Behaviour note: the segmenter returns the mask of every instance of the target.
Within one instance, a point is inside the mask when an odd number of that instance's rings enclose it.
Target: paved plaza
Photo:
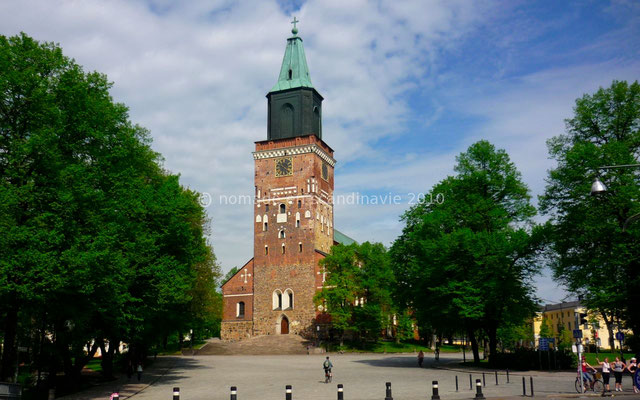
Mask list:
[[[173,387],[181,387],[180,400],[229,400],[229,386],[238,386],[238,400],[285,400],[285,385],[293,385],[293,400],[332,400],[336,398],[336,383],[344,384],[344,400],[382,400],[385,396],[385,382],[392,382],[393,398],[397,400],[431,399],[431,382],[437,379],[442,399],[474,398],[475,391],[469,390],[469,370],[432,368],[435,364],[430,354],[425,360],[425,368],[418,368],[415,355],[381,354],[330,354],[334,367],[334,381],[330,384],[324,384],[322,365],[325,355],[317,355],[191,356],[159,357],[157,365],[145,375],[142,383],[120,384],[121,398],[133,397],[137,400],[171,400]],[[505,372],[501,371],[499,377],[499,385],[495,386],[495,375],[491,372],[486,373],[485,396],[494,398],[522,396],[522,376],[526,376],[527,394],[530,395],[530,377],[533,376],[536,397],[575,397],[574,383],[575,375],[570,372],[547,372],[510,373],[510,384],[506,383]],[[68,400],[107,398],[110,388],[104,387],[101,391],[68,396]],[[461,358],[461,354],[444,354],[439,365],[450,364]],[[625,398],[632,397],[630,376],[625,376]],[[455,376],[459,377],[459,392],[455,391]],[[482,377],[481,373],[473,373],[473,380]]]

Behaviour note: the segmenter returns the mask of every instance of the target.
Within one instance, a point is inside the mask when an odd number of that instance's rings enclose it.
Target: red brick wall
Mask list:
[[[249,321],[253,319],[253,293],[254,271],[254,263],[252,258],[230,279],[222,286],[223,302],[223,321]],[[241,301],[245,303],[245,311],[244,318],[237,317],[237,303]]]

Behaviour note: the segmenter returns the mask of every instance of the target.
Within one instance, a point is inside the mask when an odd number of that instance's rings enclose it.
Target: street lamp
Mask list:
[[[596,177],[591,187],[591,196],[603,194],[607,191],[607,188],[605,184],[600,181],[599,177]]]
[[[591,196],[600,195],[606,193],[608,189],[604,183],[600,181],[599,177],[597,176],[592,184],[591,189]],[[604,166],[596,168],[599,170],[611,169],[624,168],[640,168],[640,164],[623,164],[625,165],[620,165]],[[632,222],[640,219],[640,213],[631,216],[627,219],[623,225],[623,231],[626,231],[628,224]]]

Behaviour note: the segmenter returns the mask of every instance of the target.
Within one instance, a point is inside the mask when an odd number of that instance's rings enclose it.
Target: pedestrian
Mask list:
[[[111,394],[110,399],[111,400],[118,399],[119,397],[119,389],[117,389]]]
[[[613,370],[615,378],[615,391],[619,391],[621,392],[623,391],[622,386],[622,374],[623,372],[626,367],[625,363],[621,361],[619,357],[616,357],[616,360],[613,365]]]
[[[142,363],[138,363],[137,368],[137,377],[138,381],[141,381],[142,374],[143,370]]]
[[[609,385],[610,378],[610,374],[611,368],[608,357],[605,357],[604,361],[602,363],[596,356],[596,360],[602,367],[602,371],[603,383],[605,386],[606,391],[610,391],[610,383]]]
[[[636,377],[635,375],[638,368],[637,363],[637,359],[634,357],[632,357],[629,364],[627,366],[627,370],[631,373],[632,377],[633,387],[634,393],[639,393],[639,390],[636,384]]]
[[[424,359],[424,354],[422,350],[420,350],[420,352],[418,354],[418,363],[420,368],[422,367]]]

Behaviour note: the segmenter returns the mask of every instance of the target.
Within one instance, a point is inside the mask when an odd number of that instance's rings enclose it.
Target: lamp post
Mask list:
[[[594,196],[600,195],[606,193],[608,190],[606,186],[599,178],[599,176],[597,176],[592,184],[591,189],[591,195]],[[597,170],[603,170],[625,168],[640,168],[640,164],[625,164],[621,165],[615,165],[598,167]],[[640,213],[628,217],[623,225],[623,232],[626,231],[627,226],[632,222],[640,219]]]

